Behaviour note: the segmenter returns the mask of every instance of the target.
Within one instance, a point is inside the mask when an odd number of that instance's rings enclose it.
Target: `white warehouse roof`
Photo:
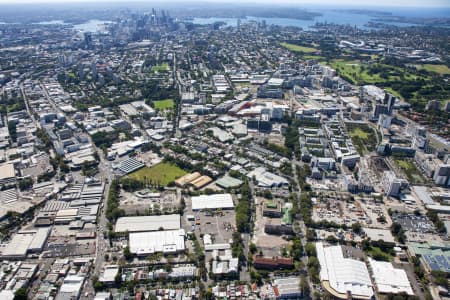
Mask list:
[[[281,297],[287,297],[291,296],[291,298],[297,296],[301,295],[300,284],[300,278],[298,277],[288,277],[284,278],[274,279],[274,285],[276,286]]]
[[[371,298],[374,294],[371,281],[368,270],[364,262],[348,258],[344,258],[341,246],[334,246],[324,247],[322,243],[316,243],[317,256],[321,266],[320,275],[321,282],[329,282],[328,283],[332,294],[340,298],[343,296],[347,299],[347,292],[351,292],[353,298],[361,298],[366,299]],[[325,283],[323,287],[327,287],[327,284]]]
[[[182,228],[178,230],[158,231],[151,232],[129,233],[129,242],[130,252],[139,255],[145,255],[152,254],[157,252],[170,253],[174,253],[186,250],[184,240],[185,232]]]
[[[116,277],[119,272],[119,266],[117,265],[108,265],[104,267],[103,274],[100,276],[99,281],[102,282],[106,283],[110,283],[114,282]]]
[[[123,217],[122,217],[117,220],[115,228],[115,232],[134,232],[157,231],[161,228],[165,230],[173,230],[180,229],[180,214],[173,214],[169,215],[149,216]]]
[[[5,257],[25,257],[27,253],[29,245],[31,244],[34,238],[34,234],[32,233],[28,233],[24,234],[16,234],[9,243],[4,249],[2,252],[2,256]]]
[[[231,194],[215,194],[211,195],[204,195],[192,197],[192,210],[212,209],[216,209],[220,208],[225,209],[233,208],[234,206],[233,200]]]
[[[68,276],[64,278],[63,284],[61,285],[60,290],[58,294],[55,299],[56,300],[74,299],[78,299],[84,282],[85,281],[85,277],[80,276],[76,275],[68,275]]]
[[[404,269],[397,269],[389,262],[377,261],[369,258],[369,263],[372,270],[374,281],[380,293],[391,293],[396,294],[404,292],[410,295],[415,295],[412,289],[406,273]]]
[[[272,187],[276,186],[280,187],[285,185],[289,185],[289,183],[285,178],[275,174],[267,171],[264,167],[258,167],[252,171],[247,174],[248,179],[252,179],[254,176],[259,185],[257,186],[266,187]]]
[[[38,252],[42,251],[44,247],[50,232],[50,228],[40,228],[36,230],[21,231],[15,235],[13,237],[7,246],[2,250],[2,256],[8,258],[16,258],[25,257],[28,252]]]

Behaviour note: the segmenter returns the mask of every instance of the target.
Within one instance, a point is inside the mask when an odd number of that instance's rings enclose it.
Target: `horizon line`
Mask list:
[[[130,1],[120,0],[98,0],[94,3],[89,0],[39,0],[35,1],[31,0],[8,0],[4,1],[0,0],[0,5],[16,5],[45,4],[62,5],[69,4],[98,5],[111,3],[112,4],[121,4],[125,5],[130,4],[163,5],[169,6],[172,4],[180,3],[201,4],[226,4],[253,5],[282,6],[298,7],[305,6],[313,6],[317,7],[324,6],[331,8],[344,7],[367,8],[450,8],[450,3],[435,4],[423,3],[423,2],[404,5],[397,3],[387,4],[389,3],[373,3],[369,4],[363,3],[355,3],[343,2],[340,5],[328,0],[318,3],[312,0],[307,0],[304,2],[292,2],[292,0],[282,0],[276,4],[266,0],[259,1],[255,0],[237,2],[239,0],[186,0],[172,0],[167,2],[162,0],[160,0],[150,3],[145,0],[134,0]]]

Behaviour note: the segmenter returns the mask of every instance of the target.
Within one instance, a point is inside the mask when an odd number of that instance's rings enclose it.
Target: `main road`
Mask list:
[[[90,274],[83,287],[80,299],[85,300],[92,299],[94,294],[93,279],[95,277],[99,277],[101,269],[104,263],[104,259],[107,248],[108,247],[107,240],[104,233],[107,228],[107,220],[106,216],[108,195],[111,184],[114,177],[112,173],[110,164],[104,157],[103,153],[99,153],[100,161],[98,167],[100,180],[105,183],[105,186],[103,196],[102,205],[100,205],[100,211],[97,219],[96,238],[96,250],[93,265]]]

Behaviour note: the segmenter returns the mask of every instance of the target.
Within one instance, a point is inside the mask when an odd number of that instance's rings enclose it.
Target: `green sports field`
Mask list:
[[[152,66],[151,71],[156,73],[157,72],[165,72],[169,70],[169,65],[167,63],[164,63],[160,64]]]
[[[314,53],[318,50],[316,48],[301,46],[293,44],[286,43],[282,42],[284,43],[280,43],[281,46],[286,48],[291,51],[297,52],[308,53]]]
[[[154,108],[158,110],[174,109],[174,101],[171,99],[166,99],[164,100],[154,101]]]
[[[142,182],[147,182],[151,184],[157,184],[163,186],[167,186],[171,182],[184,175],[188,173],[175,165],[167,163],[160,163],[151,167],[145,167],[134,172],[126,176],[127,177],[138,180]]]

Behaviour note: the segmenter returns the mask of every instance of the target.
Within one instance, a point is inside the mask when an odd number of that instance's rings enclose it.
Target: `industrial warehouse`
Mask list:
[[[234,208],[233,200],[231,194],[216,194],[212,195],[204,195],[192,197],[192,211],[196,211],[204,209],[230,209]]]
[[[115,233],[134,232],[144,232],[148,231],[169,230],[175,230],[180,229],[180,215],[176,214],[171,215],[151,216],[123,217],[118,219],[115,228]]]
[[[129,233],[129,242],[130,252],[139,255],[139,256],[152,254],[154,253],[161,252],[165,254],[172,254],[185,251],[184,237],[185,239],[185,232],[182,228],[178,230],[156,231],[151,232],[147,232]]]
[[[392,294],[405,293],[409,295],[415,295],[412,289],[405,270],[396,268],[389,262],[377,261],[369,258],[369,264],[372,271],[373,276],[375,284],[379,293],[388,294]]]
[[[18,234],[14,235],[12,239],[6,246],[2,251],[2,258],[7,259],[21,259],[25,258],[28,253],[40,253],[44,247],[50,232],[49,228],[42,228],[34,230],[20,231]]]
[[[320,263],[320,279],[324,288],[331,294],[337,298],[342,299],[348,299],[350,293],[352,299],[371,299],[374,294],[372,283],[369,274],[368,270],[364,262],[358,261],[354,259],[344,258],[343,252],[341,246],[332,246],[324,247],[323,243],[318,242],[316,245],[317,256]]]
[[[186,235],[184,229],[181,229],[181,222],[180,215],[176,214],[172,214],[170,215],[140,216],[118,218],[114,232],[121,233],[128,233],[130,252],[139,256],[149,255],[155,253],[173,254],[185,251],[185,237]]]

